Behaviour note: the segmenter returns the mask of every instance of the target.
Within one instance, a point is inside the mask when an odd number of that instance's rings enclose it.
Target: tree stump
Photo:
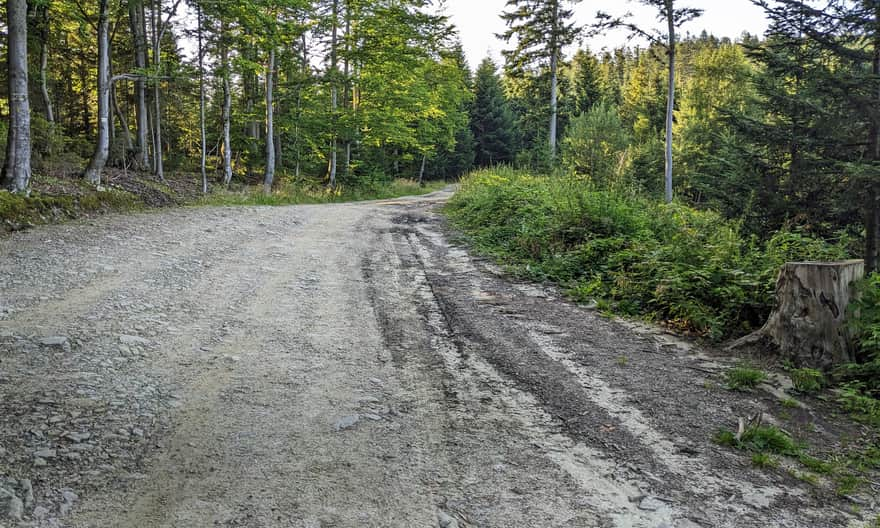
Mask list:
[[[854,356],[853,337],[846,323],[847,309],[853,294],[852,284],[864,276],[864,260],[850,260],[835,262],[794,262],[785,264],[780,272],[776,286],[777,305],[763,327],[758,331],[735,342],[731,348],[768,340],[777,348],[784,358],[799,366],[826,370],[855,360]]]

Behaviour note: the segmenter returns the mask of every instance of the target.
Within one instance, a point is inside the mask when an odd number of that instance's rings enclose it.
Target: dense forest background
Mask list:
[[[26,4],[27,64],[33,170],[38,176],[75,177],[84,173],[97,184],[105,167],[151,173],[161,182],[168,171],[197,173],[204,163],[204,186],[242,182],[273,184],[277,172],[284,181],[309,178],[331,185],[355,185],[401,177],[450,180],[478,167],[507,164],[544,172],[574,173],[590,184],[652,195],[662,194],[669,49],[667,42],[595,52],[583,48],[565,57],[589,28],[574,28],[567,2],[545,2],[541,9],[517,0],[508,3],[509,49],[502,65],[485,60],[474,73],[469,71],[454,27],[425,0],[353,0],[225,2],[36,0]],[[787,225],[827,238],[851,237],[854,249],[864,245],[864,231],[877,211],[865,199],[877,180],[870,136],[877,119],[873,3],[835,1],[836,9],[810,10],[798,1],[765,6],[773,23],[765,37],[744,34],[735,41],[687,34],[676,43],[673,139],[675,196],[682,201],[741,221],[745,234],[763,236]],[[10,116],[8,81],[2,83],[2,115]],[[558,148],[547,143],[548,123],[555,124]],[[551,21],[540,10],[556,9]]]

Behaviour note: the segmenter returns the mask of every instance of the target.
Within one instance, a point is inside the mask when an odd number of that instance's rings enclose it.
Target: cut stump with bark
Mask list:
[[[780,272],[776,286],[777,305],[763,327],[754,333],[739,340],[732,345],[730,349],[769,340],[784,358],[801,367],[809,367],[826,370],[855,360],[852,334],[847,325],[847,308],[854,293],[853,284],[864,276],[864,260],[849,260],[834,262],[794,262],[785,264]]]

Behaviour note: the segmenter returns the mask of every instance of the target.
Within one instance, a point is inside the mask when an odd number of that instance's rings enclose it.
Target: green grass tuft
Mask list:
[[[820,391],[824,384],[824,376],[822,372],[818,370],[807,368],[790,370],[791,379],[795,390],[804,393],[814,393]]]
[[[770,454],[761,452],[762,453],[753,453],[751,459],[752,464],[756,467],[761,468],[773,468],[778,467],[779,463],[777,459]]]
[[[732,390],[749,390],[755,387],[759,384],[767,379],[766,372],[743,365],[729,369],[725,375],[726,386]]]

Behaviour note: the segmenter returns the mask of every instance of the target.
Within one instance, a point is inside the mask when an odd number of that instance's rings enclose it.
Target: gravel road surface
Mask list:
[[[513,281],[456,245],[438,211],[449,190],[422,197],[346,205],[176,209],[146,214],[114,216],[27,231],[0,238],[0,527],[618,527],[844,527],[868,521],[870,508],[828,498],[783,470],[753,469],[747,457],[711,443],[711,436],[721,427],[735,428],[737,417],[775,410],[772,393],[738,394],[717,387],[728,360],[645,326],[608,319],[566,302],[553,290]]]

